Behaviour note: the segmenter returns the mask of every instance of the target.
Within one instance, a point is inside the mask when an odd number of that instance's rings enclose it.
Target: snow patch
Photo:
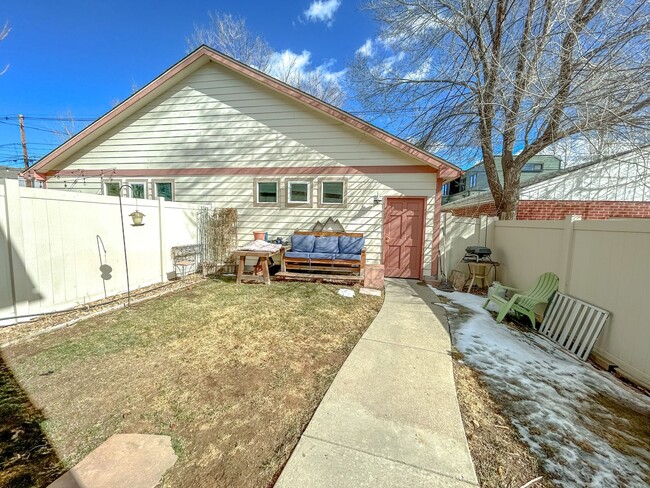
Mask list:
[[[496,323],[490,314],[482,308],[486,298],[459,292],[449,293],[434,289],[436,294],[444,297],[461,309],[461,313],[455,313],[452,306],[446,306],[455,347],[464,355],[464,361],[481,374],[491,392],[504,407],[513,424],[532,451],[543,463],[546,470],[557,478],[556,484],[566,487],[582,486],[597,487],[610,486],[647,487],[649,482],[650,449],[647,438],[635,430],[628,419],[607,408],[608,404],[631,411],[634,418],[650,418],[650,399],[625,386],[609,375],[576,358],[542,335]]]

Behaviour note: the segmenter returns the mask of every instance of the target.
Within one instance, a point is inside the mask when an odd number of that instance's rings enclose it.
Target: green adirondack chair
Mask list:
[[[497,303],[500,308],[496,320],[500,323],[510,310],[522,314],[529,318],[533,327],[537,326],[534,311],[535,306],[542,303],[547,303],[558,289],[559,285],[559,278],[553,272],[548,272],[541,275],[534,286],[529,290],[525,292],[514,288],[498,285],[494,291],[484,304],[483,308],[487,307],[490,301]],[[503,290],[510,290],[516,292],[510,299],[506,298],[499,292]]]

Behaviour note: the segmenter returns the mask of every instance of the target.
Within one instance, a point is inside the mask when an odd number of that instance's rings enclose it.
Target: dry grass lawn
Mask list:
[[[3,350],[4,359],[34,405],[44,413],[40,425],[63,465],[70,468],[112,434],[133,432],[170,435],[179,460],[163,479],[163,487],[202,486],[264,487],[272,485],[332,379],[381,306],[381,298],[357,295],[353,300],[336,295],[337,286],[306,283],[275,283],[271,286],[239,285],[226,281],[206,281],[184,291],[151,300],[120,311],[89,319],[76,325]],[[11,480],[0,477],[0,485],[13,486]]]

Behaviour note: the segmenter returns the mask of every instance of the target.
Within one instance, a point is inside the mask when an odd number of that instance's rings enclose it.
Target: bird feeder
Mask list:
[[[140,226],[144,225],[143,220],[143,218],[145,215],[137,209],[129,215],[132,218],[133,224],[131,225],[136,226]]]

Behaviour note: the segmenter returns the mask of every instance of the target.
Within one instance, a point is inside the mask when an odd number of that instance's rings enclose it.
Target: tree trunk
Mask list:
[[[510,157],[510,166],[503,166],[503,175],[504,181],[503,190],[498,201],[494,200],[497,206],[497,213],[500,220],[516,220],[519,197],[520,181],[521,169],[513,164]]]
[[[518,196],[518,191],[514,192],[508,189],[503,192],[503,196],[500,203],[497,207],[498,211],[498,216],[500,220],[516,220],[517,216]]]

